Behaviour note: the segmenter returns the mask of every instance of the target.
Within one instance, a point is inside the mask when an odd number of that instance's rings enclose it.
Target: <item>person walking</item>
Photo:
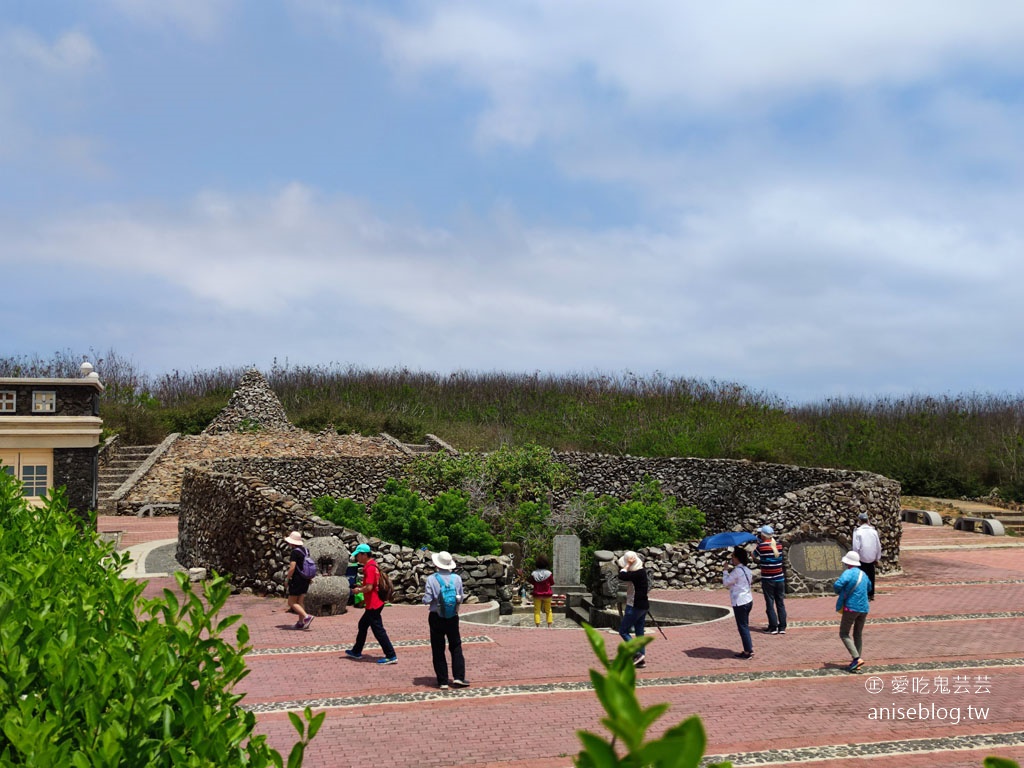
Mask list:
[[[353,588],[354,592],[364,595],[364,611],[358,622],[356,640],[352,648],[345,650],[346,656],[351,659],[361,660],[368,630],[372,631],[384,654],[383,658],[377,660],[377,664],[394,664],[398,661],[397,656],[382,621],[382,612],[385,605],[378,592],[380,581],[380,573],[376,562],[371,556],[371,550],[368,544],[362,543],[356,547],[352,556],[363,569],[363,583]]]
[[[304,603],[311,581],[302,574],[301,566],[308,552],[299,531],[292,531],[284,540],[293,547],[290,557],[290,562],[286,575],[286,580],[288,584],[287,611],[295,614],[299,617],[294,629],[307,629],[312,622],[314,617],[305,612]]]
[[[620,569],[618,579],[627,583],[626,607],[621,621],[619,633],[623,640],[628,642],[631,638],[631,631],[638,637],[645,635],[645,622],[649,607],[649,582],[647,573],[642,560],[636,552],[628,551],[616,561]],[[641,649],[634,656],[634,664],[638,669],[646,666],[645,650]]]
[[[553,588],[554,580],[553,574],[550,569],[550,563],[546,554],[539,554],[534,560],[535,568],[530,575],[534,608],[535,627],[540,627],[542,614],[546,617],[547,627],[552,629],[554,619],[552,609]]]
[[[773,527],[768,524],[758,529],[757,534],[759,539],[755,549],[755,555],[759,564],[762,590],[765,598],[768,626],[765,632],[772,634],[786,634],[787,618],[785,606],[785,581],[782,545],[775,540]]]
[[[846,671],[853,673],[860,671],[864,665],[862,657],[862,640],[863,630],[869,610],[868,591],[869,577],[859,568],[860,560],[858,554],[851,550],[841,559],[846,568],[832,586],[837,595],[836,611],[841,614],[839,636],[850,655],[852,660]]]
[[[879,536],[877,530],[870,523],[868,514],[861,512],[858,517],[860,524],[853,532],[852,543],[852,551],[856,552],[860,559],[860,568],[869,579],[868,592],[868,600],[873,601],[875,591],[876,565],[883,553]]]
[[[464,599],[462,578],[454,572],[456,564],[449,552],[442,551],[431,555],[432,562],[438,570],[427,578],[423,602],[429,606],[428,623],[433,666],[439,688],[445,690],[449,688],[449,670],[445,650],[446,641],[451,656],[452,686],[465,688],[469,685],[465,675],[465,664],[460,633],[458,607]]]
[[[749,629],[749,617],[753,604],[752,589],[753,575],[748,566],[749,562],[749,555],[743,547],[735,547],[731,556],[731,566],[723,570],[723,583],[730,591],[730,599],[736,624],[743,648],[742,652],[733,655],[738,658],[749,659],[754,655],[752,641]]]

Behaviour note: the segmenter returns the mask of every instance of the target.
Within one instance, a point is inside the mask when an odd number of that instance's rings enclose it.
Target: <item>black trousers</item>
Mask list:
[[[451,618],[444,618],[434,611],[428,614],[429,631],[433,666],[439,685],[449,684],[448,665],[445,650],[446,641],[452,658],[452,671],[453,679],[465,681],[465,664],[462,647],[458,614]]]
[[[394,648],[383,625],[381,616],[383,608],[377,609],[364,609],[363,614],[360,618],[357,627],[357,638],[351,650],[356,654],[361,654],[367,637],[367,631],[371,629],[375,638],[379,644],[386,658],[390,658],[396,656]]]
[[[865,574],[869,578],[868,595],[869,600],[874,598],[875,586],[875,573],[876,563],[872,562],[870,563],[862,562],[859,567]]]

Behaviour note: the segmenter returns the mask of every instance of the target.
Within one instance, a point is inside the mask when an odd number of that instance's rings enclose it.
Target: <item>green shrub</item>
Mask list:
[[[434,533],[434,527],[431,518],[431,506],[429,502],[411,490],[406,483],[391,478],[386,482],[384,491],[370,509],[378,537],[387,541],[405,546],[430,548]]]
[[[368,515],[363,506],[350,499],[319,498],[313,501],[314,511],[325,519],[367,535],[404,546],[423,547],[436,551],[445,550],[466,555],[496,554],[501,547],[484,520],[471,512],[467,496],[459,491],[449,491],[439,494],[432,503],[416,493],[403,481],[390,479]]]
[[[230,393],[209,395],[178,405],[165,408],[161,413],[161,420],[163,425],[168,433],[176,432],[185,435],[197,435],[210,425],[228,403]]]
[[[444,453],[438,453],[419,459],[409,468],[415,486],[433,491],[457,488],[467,491],[477,502],[494,504],[505,510],[525,501],[545,502],[551,492],[567,487],[572,478],[571,470],[555,460],[550,449],[532,443],[517,447],[505,445],[488,454],[469,452],[454,456]]]
[[[31,508],[20,496],[20,484],[0,471],[0,558],[4,564],[0,599],[0,765],[70,766],[77,768],[156,766],[284,766],[282,756],[268,746],[264,736],[254,735],[255,715],[238,707],[241,696],[231,690],[247,673],[244,661],[248,632],[244,624],[236,627],[237,648],[222,636],[240,617],[219,615],[231,591],[227,580],[216,576],[203,585],[203,595],[194,593],[185,575],[179,577],[180,596],[167,589],[159,599],[142,600],[143,583],[118,577],[128,560],[80,529],[60,490],[44,500],[42,508]],[[306,711],[305,721],[293,716],[301,739],[292,750],[287,765],[300,766],[306,745],[318,730],[325,716]]]
[[[668,496],[662,491],[659,481],[648,476],[633,486],[629,500],[622,502],[610,496],[586,497],[584,503],[592,506],[591,516],[597,521],[596,529],[591,535],[594,542],[601,548],[613,550],[636,549],[677,541],[700,538],[706,521],[703,513],[692,507],[679,507],[674,497]]]
[[[360,504],[349,498],[337,498],[326,496],[317,498],[312,501],[312,507],[315,514],[333,523],[362,533],[366,535],[379,537],[375,524],[374,518],[368,515],[365,505]]]
[[[431,506],[431,515],[434,525],[434,534],[431,549],[436,550],[442,549],[461,554],[497,554],[500,550],[500,545],[485,521],[470,510],[468,497],[460,491],[449,491],[439,495]]]
[[[652,640],[649,636],[635,638],[619,645],[615,659],[608,658],[603,637],[589,625],[584,625],[588,639],[605,672],[591,669],[590,676],[595,692],[607,715],[601,722],[612,734],[611,741],[588,731],[577,731],[584,748],[573,761],[580,768],[696,768],[700,766],[706,744],[706,736],[700,718],[695,715],[668,730],[659,738],[648,741],[645,734],[668,709],[668,704],[657,704],[643,708],[635,694],[636,673],[632,657]],[[706,768],[731,768],[731,762],[710,764]]]

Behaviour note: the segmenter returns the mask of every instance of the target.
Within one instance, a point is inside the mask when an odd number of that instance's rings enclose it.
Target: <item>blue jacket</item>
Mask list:
[[[852,611],[864,613],[869,613],[868,588],[870,580],[866,574],[858,568],[851,568],[845,570],[843,574],[835,581],[833,588],[837,595],[836,610],[840,611],[846,608]]]

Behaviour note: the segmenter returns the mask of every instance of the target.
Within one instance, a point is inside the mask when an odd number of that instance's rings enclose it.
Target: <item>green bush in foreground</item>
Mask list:
[[[577,731],[583,747],[573,762],[579,768],[699,768],[706,746],[706,736],[700,717],[695,715],[668,730],[658,739],[646,740],[646,732],[669,708],[668,704],[658,704],[645,708],[641,706],[635,692],[636,672],[632,657],[654,638],[649,636],[637,637],[619,645],[615,659],[608,658],[603,637],[591,626],[583,624],[592,649],[606,672],[590,669],[590,676],[595,692],[607,715],[600,721],[613,736],[610,740],[588,731]],[[983,768],[1020,768],[1017,762],[1004,758],[991,756],[984,759]],[[705,768],[731,768],[732,762],[709,763]]]
[[[604,674],[591,668],[590,675],[596,694],[607,714],[600,722],[612,733],[611,741],[588,731],[577,731],[584,748],[573,761],[580,768],[641,768],[645,766],[660,768],[698,768],[704,753],[706,742],[705,732],[699,716],[693,716],[668,730],[658,739],[646,741],[646,732],[668,709],[668,704],[658,704],[645,708],[640,705],[635,693],[636,672],[632,657],[653,639],[648,636],[635,638],[619,645],[616,657],[610,660],[606,653],[604,639],[592,626],[584,625],[591,646],[605,670]],[[731,762],[711,764],[706,768],[731,768]]]
[[[267,745],[265,736],[253,734],[255,716],[237,706],[241,696],[231,688],[248,673],[243,660],[249,633],[243,624],[236,629],[237,648],[223,639],[222,634],[239,621],[239,616],[218,617],[231,591],[227,580],[217,576],[204,584],[202,597],[194,592],[185,576],[179,577],[180,597],[168,589],[157,599],[142,599],[143,584],[118,577],[128,560],[78,527],[61,490],[46,499],[43,508],[32,508],[20,497],[20,483],[0,471],[0,559],[4,564],[0,597],[0,765],[57,766],[88,768],[159,766],[285,766],[282,756]],[[325,718],[306,710],[305,720],[294,714],[291,719],[301,736],[288,757],[288,768],[300,767],[306,746]]]

